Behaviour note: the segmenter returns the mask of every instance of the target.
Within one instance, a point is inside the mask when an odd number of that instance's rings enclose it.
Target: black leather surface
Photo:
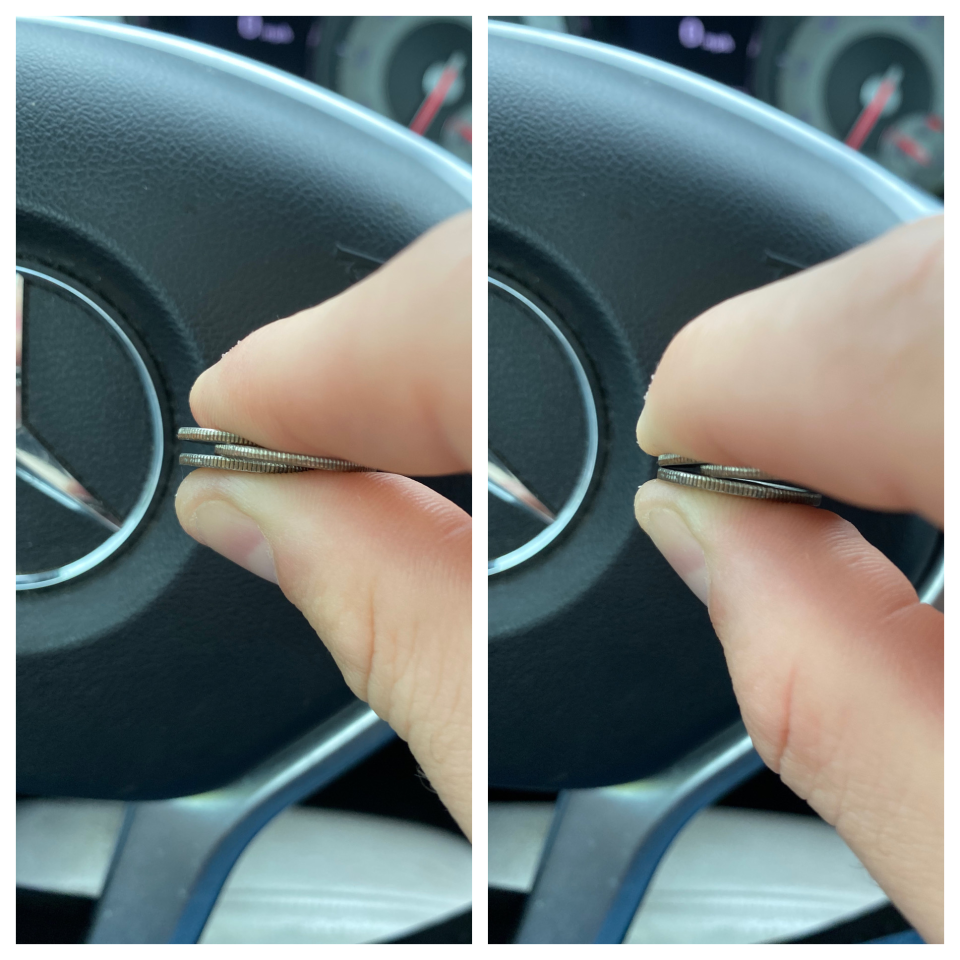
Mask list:
[[[532,561],[491,578],[489,590],[489,738],[491,783],[507,788],[552,789],[619,783],[653,773],[737,717],[738,711],[719,645],[704,610],[637,527],[632,514],[633,493],[654,474],[654,462],[638,449],[633,431],[654,366],[677,329],[704,310],[735,294],[771,282],[793,267],[821,262],[892,227],[903,215],[896,188],[869,188],[850,170],[754,121],[665,82],[655,63],[635,73],[578,54],[525,41],[523,29],[492,24],[489,43],[489,226],[491,267],[514,278],[551,306],[577,339],[598,380],[597,399],[602,412],[601,461],[592,493],[565,533]],[[916,519],[842,509],[918,583],[941,541],[936,531]],[[699,90],[712,85],[695,77]]]
[[[127,547],[96,571],[60,586],[17,594],[18,788],[29,793],[134,798],[173,796],[217,787],[346,703],[351,697],[328,654],[300,614],[271,586],[190,541],[176,522],[172,500],[183,470],[175,464],[173,428],[191,423],[187,395],[195,376],[254,328],[328,298],[354,282],[364,263],[388,258],[434,224],[469,205],[462,194],[410,152],[404,153],[367,130],[258,84],[160,50],[60,26],[25,22],[17,26],[17,255],[55,268],[87,285],[119,312],[141,340],[157,371],[168,423],[168,465],[153,512]]]

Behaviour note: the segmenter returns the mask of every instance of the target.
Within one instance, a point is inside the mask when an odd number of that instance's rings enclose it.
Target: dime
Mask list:
[[[658,457],[658,467],[697,467],[701,475],[732,479],[755,480],[765,480],[780,482],[778,478],[753,467],[736,467],[712,464],[674,454],[663,454]]]
[[[700,463],[699,468],[701,475],[730,479],[753,480],[762,480],[780,482],[779,478],[755,468],[747,467],[734,467]]]
[[[367,468],[351,462],[334,458],[320,457],[276,451],[260,447],[218,443],[215,447],[215,452],[220,455],[248,460],[296,467],[302,469],[312,469],[345,472],[367,471]]]
[[[199,466],[255,473],[279,473],[300,472],[306,470],[325,470],[343,472],[364,472],[371,469],[345,460],[283,452],[260,447],[236,434],[208,428],[190,427],[178,429],[178,440],[214,444],[215,454],[181,454],[180,461],[181,465]]]
[[[251,442],[236,434],[208,428],[190,427],[178,429],[178,439],[186,441],[205,443],[224,443],[246,445],[250,445]]]
[[[264,474],[273,474],[303,472],[306,468],[273,463],[257,462],[207,454],[180,454],[178,462],[182,465]]]
[[[817,507],[822,499],[820,494],[811,491],[781,483],[755,480],[740,480],[709,476],[705,476],[700,473],[659,467],[656,478],[670,482],[718,493],[757,499],[801,503]]]

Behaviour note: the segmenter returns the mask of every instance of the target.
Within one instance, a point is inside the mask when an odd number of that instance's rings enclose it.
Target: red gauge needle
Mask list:
[[[443,104],[451,88],[458,78],[466,65],[466,57],[462,52],[456,51],[451,55],[435,85],[421,104],[409,126],[410,131],[424,136]]]
[[[895,64],[887,70],[870,102],[864,107],[844,141],[846,145],[856,150],[860,149],[871,133],[890,99],[896,92],[903,77],[903,70],[900,66]]]
[[[898,133],[893,137],[891,142],[906,155],[910,157],[922,166],[929,166],[931,162],[931,157],[929,153],[919,142],[903,133]]]
[[[472,125],[458,119],[452,118],[444,125],[460,136],[466,142],[472,144]]]

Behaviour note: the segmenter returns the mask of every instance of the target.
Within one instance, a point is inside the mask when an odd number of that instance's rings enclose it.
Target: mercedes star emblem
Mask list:
[[[159,483],[163,461],[163,421],[157,389],[143,356],[120,321],[92,298],[57,275],[17,265],[17,379],[16,472],[18,480],[17,505],[17,590],[34,590],[67,581],[98,566],[131,537],[148,510]],[[126,462],[114,455],[126,442],[129,455]]]
[[[553,317],[511,281],[492,276],[488,278],[490,297],[490,446],[488,452],[488,489],[491,499],[488,575],[498,574],[528,561],[556,539],[571,522],[586,497],[596,467],[599,442],[598,414],[591,383],[576,348]],[[494,508],[497,501],[510,506],[509,514]]]

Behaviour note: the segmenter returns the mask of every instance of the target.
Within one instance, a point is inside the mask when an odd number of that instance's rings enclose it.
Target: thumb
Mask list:
[[[408,478],[382,473],[329,473],[318,471],[280,475],[235,474],[203,469],[192,472],[179,487],[175,506],[182,526],[191,536],[254,573],[278,583],[286,597],[300,609],[334,657],[351,689],[406,740],[429,780],[463,830],[470,836],[471,712],[470,644],[471,522],[468,515],[437,493]]]
[[[844,520],[831,513],[803,506],[765,503],[680,488],[656,479],[641,487],[634,504],[638,521],[673,567],[706,604],[724,651],[744,721],[761,757],[842,836],[894,902],[928,942],[943,942],[943,617],[922,603],[903,574]]]

